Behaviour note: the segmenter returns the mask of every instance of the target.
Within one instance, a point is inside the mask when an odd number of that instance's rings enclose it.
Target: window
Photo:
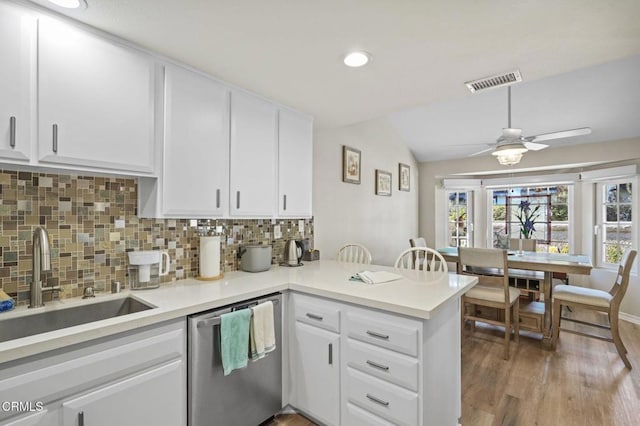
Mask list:
[[[527,206],[532,228],[529,237],[536,240],[536,247],[538,251],[562,253],[569,253],[569,197],[570,185],[559,185],[526,187],[500,188],[493,190],[492,219],[491,225],[492,231],[492,247],[509,248],[509,238],[519,238],[523,227],[518,215],[522,217],[523,223],[525,218],[521,213],[520,205]]]
[[[599,226],[598,233],[598,264],[605,267],[619,264],[625,250],[633,246],[633,211],[632,182],[628,180],[601,182],[597,185],[598,191],[598,220]]]
[[[447,218],[447,234],[448,246],[453,247],[473,247],[472,230],[472,191],[449,191],[447,194]]]

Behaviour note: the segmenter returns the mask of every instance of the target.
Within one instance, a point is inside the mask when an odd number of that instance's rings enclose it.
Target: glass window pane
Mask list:
[[[606,208],[606,222],[617,222],[618,218],[617,211],[617,206],[615,205],[607,205]]]
[[[551,207],[552,213],[552,221],[568,221],[568,205],[564,204],[559,204]]]
[[[466,205],[466,193],[459,193],[458,202],[461,205]]]
[[[619,216],[619,220],[623,222],[630,222],[632,219],[632,209],[631,205],[620,204]]]
[[[606,225],[604,230],[605,234],[604,235],[604,239],[605,243],[616,243],[619,239],[618,225]]]
[[[617,201],[617,185],[606,185],[605,194],[605,198],[607,203],[616,203]]]
[[[619,202],[624,203],[631,203],[632,201],[632,185],[631,183],[627,183],[625,184],[620,184],[619,187]]]
[[[612,244],[605,244],[604,247],[604,254],[603,252],[605,262],[615,264],[619,263],[622,258],[623,251],[621,246]]]

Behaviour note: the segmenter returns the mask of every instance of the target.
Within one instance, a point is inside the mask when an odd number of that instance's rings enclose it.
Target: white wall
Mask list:
[[[434,246],[442,243],[444,231],[436,225],[443,209],[442,191],[438,189],[442,178],[464,173],[480,173],[500,168],[494,158],[490,155],[479,157],[433,162],[420,163],[420,216],[419,231],[427,240],[427,245]],[[508,170],[519,176],[525,173],[541,174],[533,171],[525,172],[521,169],[537,168],[565,163],[616,162],[640,159],[640,139],[628,140],[552,148],[537,152],[526,153],[521,163]],[[590,237],[592,226],[592,208],[579,213],[582,217],[575,217],[578,228],[575,238],[575,246],[583,253],[593,257],[593,243]],[[640,279],[635,272],[631,278],[630,286],[621,307],[621,311],[634,317],[640,322]],[[610,271],[594,269],[590,278],[592,287],[609,289],[616,274]],[[576,205],[593,206],[593,186],[582,183],[577,185],[574,195]],[[576,276],[573,280],[576,284],[587,284],[587,281]],[[640,242],[640,226],[636,228],[636,240]],[[640,212],[634,212],[636,223],[640,223]]]
[[[321,259],[334,259],[338,248],[349,241],[364,244],[372,253],[373,263],[391,266],[401,251],[409,247],[408,239],[418,235],[418,166],[412,154],[401,139],[383,119],[337,129],[316,131],[314,135],[314,175],[313,198],[315,247],[320,250]],[[342,183],[342,148],[343,144],[361,150],[361,184]],[[392,172],[392,197],[375,195],[375,169]],[[398,163],[403,163],[411,166],[411,177],[410,192],[398,191]]]

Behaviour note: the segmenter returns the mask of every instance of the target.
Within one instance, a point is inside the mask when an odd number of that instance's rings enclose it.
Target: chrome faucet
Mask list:
[[[51,269],[51,261],[50,242],[48,234],[44,227],[39,226],[34,229],[32,247],[32,281],[30,287],[30,304],[29,308],[39,307],[44,305],[42,301],[42,295],[43,291],[59,291],[60,287],[51,287],[43,290],[41,277],[41,273]]]

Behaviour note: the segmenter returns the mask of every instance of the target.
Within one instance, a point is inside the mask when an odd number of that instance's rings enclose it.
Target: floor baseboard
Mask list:
[[[633,315],[628,314],[621,312],[619,314],[619,318],[626,321],[630,322],[637,325],[640,325],[640,317]]]

